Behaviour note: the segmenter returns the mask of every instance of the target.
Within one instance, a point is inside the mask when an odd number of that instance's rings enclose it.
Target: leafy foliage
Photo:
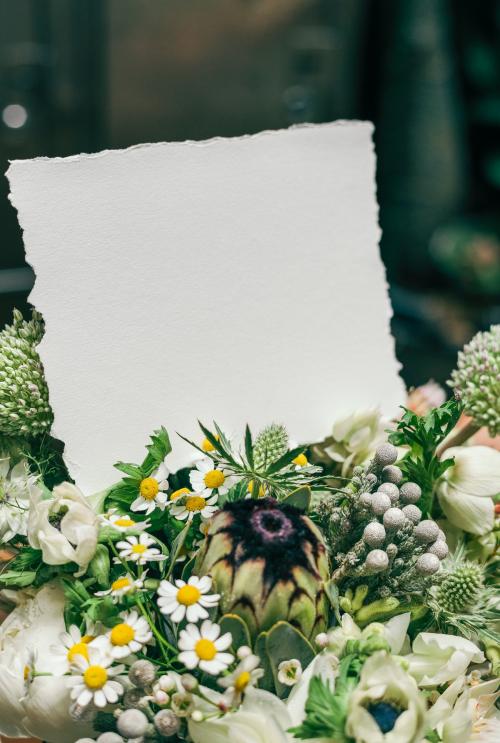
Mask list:
[[[407,479],[419,483],[423,492],[419,505],[424,513],[431,513],[432,507],[434,486],[438,480],[453,463],[452,457],[441,461],[436,455],[436,448],[454,428],[461,414],[461,407],[456,400],[451,399],[439,407],[431,410],[426,416],[420,416],[408,409],[403,408],[405,412],[398,424],[396,430],[389,433],[389,440],[393,445],[409,447],[409,451],[399,464]]]

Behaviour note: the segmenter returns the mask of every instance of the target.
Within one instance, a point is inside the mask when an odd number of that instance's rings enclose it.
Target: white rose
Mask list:
[[[419,634],[413,643],[412,653],[404,657],[409,664],[409,672],[417,681],[420,686],[436,686],[453,681],[459,676],[463,675],[471,662],[480,663],[485,660],[484,654],[473,642],[458,636],[424,632]]]
[[[455,457],[455,463],[444,474],[437,491],[440,504],[445,515],[453,525],[467,532],[479,535],[486,534],[494,528],[494,506],[493,497],[500,492],[500,452],[489,447],[481,446],[471,446],[469,447],[458,447],[447,449],[443,457]]]
[[[80,569],[77,575],[83,575],[95,553],[98,539],[99,519],[79,489],[70,483],[64,483],[55,487],[51,497],[46,497],[42,490],[36,486],[32,488],[30,510],[28,525],[28,541],[33,548],[42,550],[43,560],[47,565],[60,565],[75,561]]]
[[[285,731],[293,725],[285,703],[274,695],[266,691],[253,688],[248,688],[242,706],[236,711],[218,718],[210,719],[200,722],[189,721],[189,733],[194,743],[291,743],[294,739]]]

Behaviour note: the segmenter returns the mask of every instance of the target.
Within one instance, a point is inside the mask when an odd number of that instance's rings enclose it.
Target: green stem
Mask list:
[[[165,639],[158,630],[155,623],[153,619],[144,605],[140,599],[136,597],[136,602],[141,612],[147,621],[155,637],[161,645],[162,651],[166,660],[168,659],[163,650],[163,648],[167,648],[169,650],[173,653],[177,655],[178,650],[169,643]]]

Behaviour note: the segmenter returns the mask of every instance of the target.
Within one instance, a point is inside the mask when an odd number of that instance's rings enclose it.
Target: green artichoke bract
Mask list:
[[[211,575],[217,591],[221,596],[220,608],[223,614],[237,614],[245,621],[253,639],[259,632],[267,630],[280,620],[285,620],[300,630],[309,639],[326,628],[328,604],[323,587],[329,576],[328,561],[323,537],[310,519],[293,506],[281,504],[270,497],[259,499],[247,499],[229,503],[213,517],[194,569],[198,575]]]

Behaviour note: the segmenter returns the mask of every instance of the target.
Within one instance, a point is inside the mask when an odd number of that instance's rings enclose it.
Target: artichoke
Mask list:
[[[307,516],[293,506],[279,503],[274,498],[266,497],[259,499],[247,499],[226,504],[212,519],[195,565],[197,575],[211,575],[217,591],[221,596],[220,609],[225,614],[235,614],[245,621],[252,639],[260,632],[268,630],[278,621],[285,620],[301,631],[307,639],[326,629],[328,604],[324,586],[330,575],[325,544],[320,532]]]

